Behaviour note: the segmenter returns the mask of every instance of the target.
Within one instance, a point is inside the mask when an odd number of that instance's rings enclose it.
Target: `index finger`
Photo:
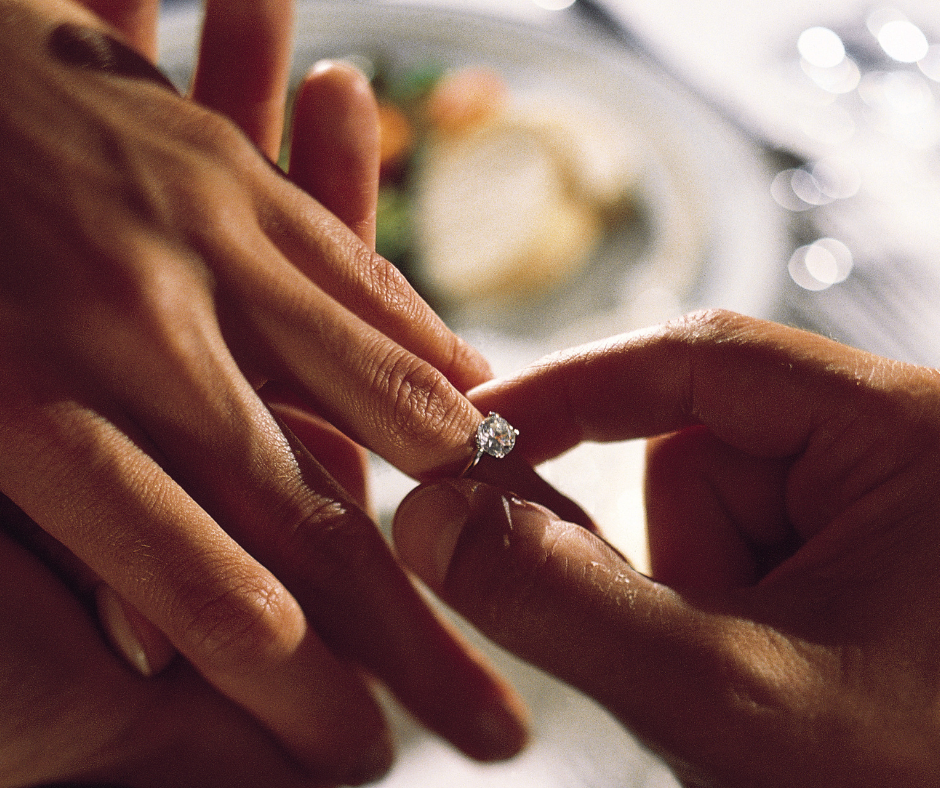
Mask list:
[[[528,436],[519,449],[535,464],[555,456],[584,441],[618,441],[664,434],[702,423],[731,445],[759,456],[778,457],[797,453],[821,421],[843,412],[848,393],[857,391],[861,375],[871,384],[872,356],[807,332],[727,312],[717,311],[694,314],[668,324],[556,354],[536,363],[511,378],[490,382],[470,392],[470,398],[479,410],[497,410]]]

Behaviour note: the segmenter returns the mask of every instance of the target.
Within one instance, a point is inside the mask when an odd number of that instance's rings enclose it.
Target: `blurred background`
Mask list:
[[[648,325],[696,308],[721,306],[803,327],[898,360],[940,366],[940,5],[923,1],[779,0],[773,4],[741,0],[436,0],[397,2],[299,0],[295,80],[321,57],[350,59],[369,74],[382,100],[384,149],[379,246],[456,329],[486,351],[501,374],[555,350]],[[481,643],[521,690],[532,708],[536,736],[528,753],[507,765],[472,765],[393,710],[402,752],[398,765],[382,786],[501,787],[676,786],[668,771],[600,710],[567,689]],[[584,446],[544,467],[544,475],[588,507],[611,539],[643,568],[642,445]],[[188,80],[199,23],[199,6],[189,0],[168,0],[164,23],[162,64],[181,86]],[[376,459],[375,495],[384,523],[413,483]]]

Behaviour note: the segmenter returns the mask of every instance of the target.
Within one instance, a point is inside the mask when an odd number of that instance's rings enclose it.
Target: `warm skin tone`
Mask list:
[[[146,788],[229,788],[234,785],[309,788],[335,784],[327,776],[315,776],[299,766],[247,712],[219,694],[184,661],[178,659],[156,678],[143,678],[106,647],[92,614],[78,602],[75,593],[34,556],[6,536],[0,534],[0,560],[3,566],[3,592],[0,596],[0,695],[3,711],[0,717],[0,786],[20,788],[68,780]],[[368,776],[369,764],[335,762],[332,768],[348,770],[349,777]],[[381,761],[370,768],[382,770]]]
[[[497,410],[522,432],[516,449],[537,463],[586,440],[612,441],[651,436],[646,487],[652,578],[642,576],[596,536],[498,488],[471,481],[447,482],[420,488],[400,507],[394,527],[399,554],[443,599],[504,646],[592,695],[670,763],[686,786],[734,788],[932,786],[940,783],[940,482],[940,375],[934,370],[890,362],[796,330],[717,312],[552,357],[508,379],[487,384],[470,394],[477,408]]]
[[[432,616],[366,514],[361,453],[336,427],[417,477],[431,477],[466,461],[479,413],[459,392],[488,378],[486,362],[446,329],[388,264],[373,254],[377,138],[372,95],[352,71],[329,69],[308,82],[298,107],[292,184],[264,159],[278,148],[290,36],[284,3],[211,2],[193,100],[178,96],[157,80],[76,65],[50,50],[51,35],[65,23],[121,36],[152,54],[156,3],[93,3],[116,30],[78,6],[56,0],[1,0],[0,195],[4,208],[0,229],[0,489],[42,529],[27,540],[33,547],[65,547],[55,566],[78,591],[92,584],[149,625],[152,666],[176,651],[185,657],[150,684],[123,674],[92,626],[51,575],[3,536],[4,578],[36,604],[4,619],[1,691],[17,702],[4,703],[0,785],[13,786],[64,778],[117,780],[129,785],[231,785],[231,764],[256,752],[259,776],[283,774],[285,785],[364,779],[382,772],[391,757],[383,720],[364,674],[376,675],[425,723],[475,758],[504,758],[523,744],[518,712],[508,691]],[[353,139],[323,130],[366,129]],[[193,739],[219,743],[218,750],[194,748]],[[149,771],[155,753],[172,766]],[[27,667],[35,682],[16,681]]]

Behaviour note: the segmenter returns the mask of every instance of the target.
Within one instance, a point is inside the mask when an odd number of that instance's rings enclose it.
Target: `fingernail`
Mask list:
[[[460,482],[443,482],[415,489],[399,506],[393,522],[393,532],[398,555],[404,563],[432,588],[437,589],[442,588],[459,537],[470,514],[470,507],[467,498],[456,485]]]
[[[145,677],[151,677],[162,671],[172,660],[175,655],[175,650],[163,634],[126,604],[113,589],[106,585],[100,585],[96,591],[96,604],[100,622],[111,644],[135,670]]]
[[[488,761],[496,761],[508,759],[518,754],[525,746],[528,740],[528,731],[526,723],[526,715],[521,703],[516,702],[508,706],[502,703],[494,705],[477,714],[474,721],[479,743],[482,749],[482,759]]]
[[[307,73],[311,76],[328,71],[335,66],[335,61],[328,59],[322,59],[317,61],[309,68]]]
[[[389,737],[386,735],[381,737],[367,750],[359,762],[356,769],[346,779],[349,785],[359,785],[374,782],[386,774],[390,769],[394,756],[393,746]]]
[[[149,677],[153,675],[153,670],[142,644],[126,615],[121,600],[110,587],[102,585],[97,590],[96,597],[99,619],[112,644],[131,666],[144,676]]]
[[[358,74],[367,81],[370,81],[368,62],[354,57],[339,60],[327,59],[322,59],[314,63],[310,68],[307,73],[308,78],[328,72],[337,67],[345,67]]]

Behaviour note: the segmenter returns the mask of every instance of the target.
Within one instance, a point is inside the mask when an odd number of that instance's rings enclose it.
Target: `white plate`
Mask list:
[[[402,68],[431,60],[446,66],[485,65],[498,69],[512,87],[557,90],[599,103],[638,136],[650,156],[641,187],[645,222],[639,235],[634,229],[609,241],[604,261],[553,301],[527,313],[531,328],[498,325],[470,314],[451,316],[458,328],[488,353],[498,373],[509,371],[553,349],[631,329],[697,307],[722,306],[758,316],[769,315],[785,269],[783,219],[769,192],[770,174],[756,147],[634,54],[588,37],[583,31],[548,30],[506,19],[411,4],[307,1],[299,4],[296,77],[319,58],[366,54]],[[676,784],[665,768],[638,746],[607,715],[566,687],[481,644],[515,683],[533,708],[535,738],[528,753],[507,765],[487,766],[472,764],[395,713],[402,755],[383,786],[544,788],[590,786],[665,788]],[[644,563],[639,445],[610,447],[586,446],[545,467],[545,476],[581,501],[618,545],[640,565]],[[197,9],[170,5],[164,19],[162,61],[170,76],[182,86],[188,78],[198,26]],[[379,510],[388,515],[412,483],[379,463],[374,486]],[[618,243],[628,251],[618,257]]]
[[[611,237],[591,271],[551,300],[524,307],[507,323],[464,313],[447,316],[457,328],[496,352],[495,363],[501,371],[556,347],[638,327],[693,308],[722,306],[762,317],[769,313],[783,273],[781,212],[769,196],[769,176],[759,150],[640,58],[622,48],[602,43],[579,30],[551,31],[509,20],[411,3],[337,2],[300,2],[297,18],[296,79],[318,58],[360,55],[380,59],[393,70],[430,62],[447,66],[488,65],[500,72],[514,89],[560,92],[597,105],[614,120],[621,119],[626,135],[635,135],[649,160],[639,187],[642,221]],[[169,14],[164,27],[162,61],[177,83],[185,82],[191,63],[197,21],[192,7]],[[503,363],[506,344],[514,346]]]

